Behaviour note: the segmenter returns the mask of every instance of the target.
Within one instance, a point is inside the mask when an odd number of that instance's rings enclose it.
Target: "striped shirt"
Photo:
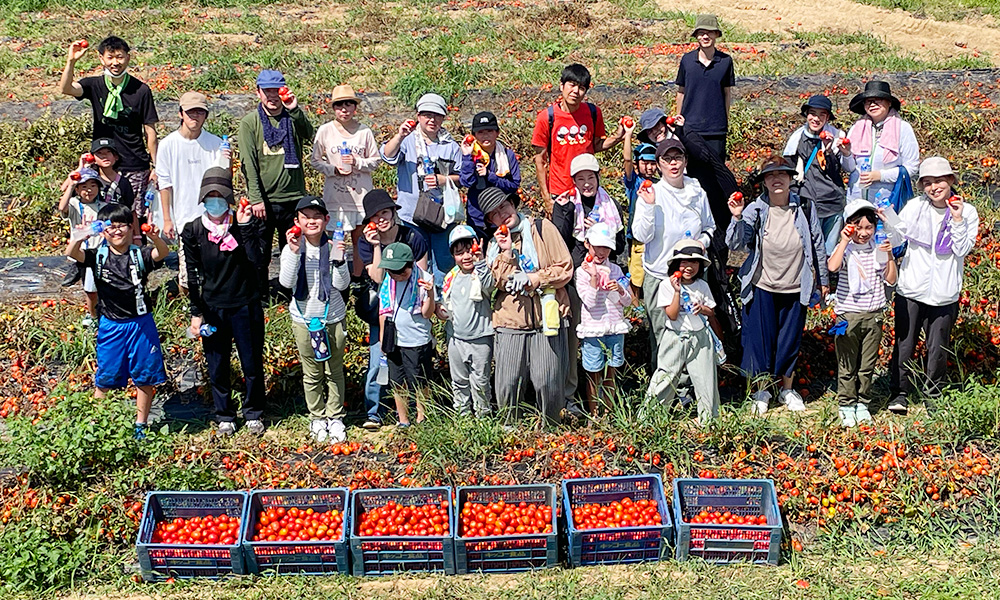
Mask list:
[[[835,314],[882,311],[886,304],[884,274],[885,266],[878,264],[874,242],[870,241],[862,246],[850,241],[845,251],[836,292]],[[857,282],[872,282],[859,286],[863,291],[851,294],[851,269],[858,270],[853,274]]]
[[[319,287],[318,283],[320,247],[310,245],[303,236],[299,242],[306,245],[306,259],[305,264],[308,295],[304,304],[293,299],[290,303],[289,312],[293,321],[300,324],[305,324],[313,317],[322,318],[327,311],[327,323],[338,323],[346,318],[346,305],[340,292],[349,286],[350,278],[346,263],[336,266],[330,261],[333,290],[328,301],[330,310],[326,311],[327,303],[320,301],[318,297]],[[300,264],[300,255],[292,252],[290,246],[286,245],[282,251],[280,259],[279,281],[282,286],[289,288],[294,292],[296,286]],[[300,308],[305,311],[304,315],[300,312]]]

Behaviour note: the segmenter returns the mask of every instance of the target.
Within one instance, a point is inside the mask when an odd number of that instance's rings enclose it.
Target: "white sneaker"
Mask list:
[[[218,425],[217,435],[222,436],[230,436],[234,434],[236,430],[235,422],[230,421],[226,421],[224,422],[220,422]]]
[[[327,422],[323,419],[313,419],[311,423],[310,429],[312,437],[316,442],[321,443],[326,442],[328,438],[328,433]]]
[[[329,441],[332,443],[341,443],[346,441],[346,429],[344,423],[339,419],[327,419],[327,427],[329,434]]]
[[[839,408],[839,415],[841,419],[841,426],[848,428],[855,427],[857,423],[855,412],[855,407],[851,406],[843,406]]]
[[[265,430],[265,426],[261,420],[248,420],[246,423],[246,429],[251,433],[255,435],[263,434]]]
[[[869,423],[873,421],[872,417],[870,413],[867,405],[861,403],[857,403],[855,414],[855,419],[857,423]]]
[[[751,414],[755,416],[762,416],[767,413],[772,395],[767,390],[761,390],[753,394],[751,406]]]
[[[786,406],[789,411],[800,412],[805,410],[804,402],[801,396],[794,390],[790,389],[780,391],[779,396],[779,401]]]

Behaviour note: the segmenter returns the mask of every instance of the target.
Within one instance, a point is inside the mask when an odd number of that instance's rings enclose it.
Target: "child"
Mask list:
[[[635,128],[635,121],[629,120],[623,122],[625,133],[623,148],[624,171],[623,180],[628,208],[628,220],[626,226],[626,239],[629,250],[628,264],[632,303],[637,308],[644,277],[642,265],[643,244],[633,241],[631,226],[635,215],[636,206],[639,201],[638,191],[647,180],[655,184],[659,179],[659,171],[655,153],[656,149],[654,144],[647,141],[641,141],[633,150],[632,135]],[[665,128],[664,119],[656,119],[657,126]],[[647,129],[642,130],[648,134]]]
[[[587,406],[591,415],[597,417],[602,403],[605,411],[611,411],[615,390],[615,372],[624,362],[624,335],[630,329],[622,310],[631,302],[631,295],[620,267],[609,260],[609,255],[615,250],[616,242],[607,223],[597,223],[588,230],[585,242],[588,254],[575,276],[577,290],[581,303],[581,316],[577,332],[582,350],[583,368],[588,373]]]
[[[384,249],[378,268],[386,270],[389,276],[382,281],[379,297],[380,333],[381,346],[387,360],[389,383],[392,387],[398,415],[400,427],[410,427],[407,391],[416,393],[417,424],[425,419],[423,400],[430,396],[426,383],[431,370],[431,361],[434,350],[430,319],[435,314],[435,301],[432,276],[421,268],[414,269],[414,257],[411,248],[404,243],[391,243]]]
[[[96,172],[88,167],[77,171],[80,178],[73,184],[71,177],[58,204],[58,211],[68,218],[71,229],[82,226],[88,226],[96,220],[98,214],[105,204],[101,197],[102,187],[100,178]],[[97,296],[93,271],[89,269],[84,269],[80,263],[74,262],[62,285],[66,286],[71,285],[83,277],[88,311],[82,321],[83,327],[92,327],[97,321]],[[103,241],[103,237],[99,233],[83,240],[82,249],[97,248]]]
[[[832,254],[840,239],[844,220],[843,213],[846,195],[843,173],[853,171],[855,167],[854,158],[849,152],[845,153],[844,132],[830,123],[834,120],[832,103],[828,97],[821,95],[813,95],[801,107],[801,113],[805,120],[804,124],[790,135],[782,154],[798,171],[795,181],[795,189],[801,198],[814,204],[822,227],[827,255]]]
[[[714,344],[708,320],[714,317],[715,304],[709,286],[704,280],[704,268],[710,265],[702,244],[695,239],[684,239],[674,245],[668,267],[672,273],[665,285],[659,286],[654,309],[662,309],[666,316],[666,324],[658,344],[657,366],[646,395],[665,404],[674,398],[678,376],[685,368],[690,376],[697,401],[699,423],[703,425],[718,415],[720,399],[718,391]]]
[[[92,142],[90,152],[94,158],[93,165],[97,170],[104,185],[104,193],[103,200],[107,203],[117,203],[125,206],[132,207],[135,200],[135,196],[129,181],[115,169],[120,157],[116,146],[113,140],[109,138],[100,138]]]
[[[111,203],[98,212],[97,219],[110,221],[111,225],[101,233],[107,243],[97,248],[82,249],[83,240],[70,240],[66,255],[92,269],[98,296],[98,309],[100,316],[96,345],[97,369],[94,377],[97,399],[104,398],[109,388],[124,388],[130,377],[138,389],[135,438],[145,439],[149,411],[156,386],[167,381],[158,333],[151,312],[151,300],[145,288],[147,275],[161,266],[169,251],[155,226],[151,226],[147,234],[153,246],[140,247],[130,243],[133,215],[128,207]]]
[[[316,441],[338,443],[346,440],[344,419],[345,382],[343,364],[346,341],[346,306],[341,292],[349,286],[350,278],[344,258],[345,241],[332,242],[324,231],[331,218],[324,200],[313,196],[304,196],[297,205],[295,223],[301,229],[301,235],[296,235],[293,229],[287,233],[287,244],[281,254],[279,280],[282,286],[294,290],[289,310],[292,320],[292,327],[301,362],[306,403],[312,417],[311,434]],[[324,394],[324,382],[329,392]]]
[[[345,231],[351,231],[353,259],[353,276],[360,277],[364,266],[358,253],[358,243],[363,235],[363,196],[373,189],[372,171],[376,168],[381,160],[374,134],[368,126],[358,122],[356,116],[359,100],[350,85],[341,85],[334,88],[332,102],[335,119],[318,127],[312,148],[311,165],[325,176],[323,194],[327,209],[332,216],[327,225],[328,230],[334,229],[339,221]]]
[[[872,420],[868,408],[873,376],[882,334],[881,316],[886,303],[885,284],[894,285],[897,277],[895,260],[890,260],[892,250],[890,241],[886,239],[877,246],[875,238],[877,222],[876,207],[866,200],[858,199],[845,206],[844,217],[847,224],[841,231],[841,238],[827,262],[830,273],[840,271],[842,266],[846,267],[846,277],[837,288],[834,309],[838,319],[835,339],[838,367],[838,385],[837,396],[842,427],[850,427]]]
[[[453,229],[449,237],[450,249],[456,265],[445,277],[443,288],[443,302],[438,311],[439,318],[447,321],[446,329],[449,339],[448,350],[454,409],[460,415],[468,415],[472,404],[476,417],[487,417],[491,411],[491,396],[490,379],[492,371],[493,334],[492,319],[492,302],[494,279],[484,258],[484,254],[473,228],[467,225],[459,225]]]
[[[492,227],[488,225],[478,202],[479,194],[488,187],[496,187],[507,194],[515,193],[520,186],[521,180],[520,166],[514,151],[498,141],[499,129],[497,118],[492,112],[485,111],[475,114],[471,124],[471,134],[474,139],[470,142],[467,136],[461,145],[462,159],[459,184],[467,189],[467,221],[473,228],[480,239],[489,239],[492,235]]]
[[[899,268],[894,307],[896,340],[890,368],[890,401],[887,408],[894,413],[906,414],[908,409],[908,394],[923,388],[929,411],[934,409],[931,399],[941,394],[940,385],[946,371],[950,342],[950,333],[958,314],[965,258],[976,244],[980,219],[975,207],[955,193],[956,177],[947,160],[939,156],[926,158],[919,166],[918,186],[924,194],[907,202],[899,213],[899,229],[907,239],[907,248]],[[926,368],[918,375],[919,367],[913,356],[922,329],[925,335],[927,351]]]

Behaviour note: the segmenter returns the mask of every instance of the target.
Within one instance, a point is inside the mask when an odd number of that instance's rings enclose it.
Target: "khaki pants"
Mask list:
[[[881,312],[861,312],[840,314],[839,319],[846,319],[848,325],[844,334],[835,337],[838,371],[837,399],[840,406],[851,406],[857,403],[869,404],[874,371],[878,358],[878,351],[882,336]]]
[[[670,404],[676,395],[682,373],[686,370],[689,375],[697,402],[699,422],[703,424],[714,418],[718,418],[720,401],[715,360],[714,344],[707,326],[699,331],[683,331],[679,332],[665,328],[660,341],[657,367],[651,379],[647,393],[647,401],[658,401],[664,404]]]
[[[320,362],[315,360],[308,329],[305,325],[293,322],[292,328],[302,367],[305,400],[312,419],[343,419],[346,414],[344,403],[346,385],[343,367],[346,342],[346,334],[343,322],[331,323],[327,324],[331,355],[328,360]],[[324,394],[324,383],[328,393]]]

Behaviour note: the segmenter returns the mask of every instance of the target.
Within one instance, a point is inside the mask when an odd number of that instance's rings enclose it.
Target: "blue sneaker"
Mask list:
[[[144,423],[136,423],[134,427],[134,438],[138,441],[142,441],[146,439],[147,435],[148,425]]]

